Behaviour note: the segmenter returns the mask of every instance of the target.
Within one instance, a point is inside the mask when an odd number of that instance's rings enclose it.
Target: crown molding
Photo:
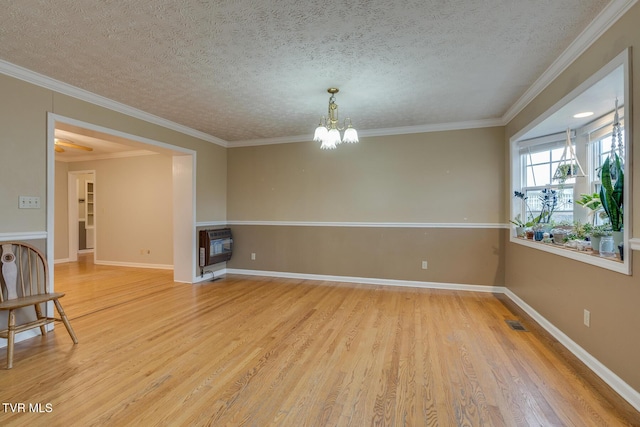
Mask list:
[[[549,67],[525,92],[507,111],[501,119],[505,126],[545,89],[600,37],[638,1],[636,0],[612,0]]]
[[[479,120],[433,124],[401,127],[374,129],[358,131],[359,137],[372,137],[387,136],[445,131],[471,129],[501,126],[506,125],[502,119],[483,119]],[[254,146],[289,143],[305,142],[309,142],[313,139],[311,134],[293,136],[257,139],[249,140],[229,141],[227,146],[230,148]]]
[[[69,96],[151,123],[188,135],[225,147],[229,144],[221,139],[205,133],[154,115],[121,103],[54,79],[0,59],[0,73]]]
[[[365,130],[359,132],[361,137],[384,136],[489,127],[505,126],[548,86],[639,0],[612,0],[569,46],[504,114],[501,118],[392,128]],[[54,79],[0,59],[0,73],[127,115],[228,148],[300,142],[309,142],[312,134],[305,135],[247,140],[229,142],[208,134],[168,120]]]

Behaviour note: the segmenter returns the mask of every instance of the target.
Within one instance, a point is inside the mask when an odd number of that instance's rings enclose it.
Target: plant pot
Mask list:
[[[622,231],[613,231],[612,234],[614,242],[614,246],[617,248],[622,242],[623,244],[624,236],[624,232]]]
[[[622,242],[618,247],[620,258],[621,261],[624,261],[624,245]]]
[[[612,236],[603,236],[600,241],[599,252],[600,257],[609,258],[615,257],[616,251],[616,247],[613,240]]]
[[[564,240],[566,236],[566,233],[560,232],[555,232],[557,233],[553,233],[553,240],[555,244],[560,245],[564,245]]]
[[[533,240],[534,236],[534,231],[530,230],[526,230],[525,235],[526,235],[526,239]]]
[[[534,234],[534,240],[537,241],[542,241],[542,240],[544,236],[544,231],[540,230],[541,231],[535,231]]]
[[[524,237],[525,233],[525,229],[526,228],[517,226],[518,227],[515,227],[516,236],[519,237]]]
[[[599,249],[601,238],[603,236],[591,236],[590,240],[591,240],[593,252],[595,253],[599,253]]]

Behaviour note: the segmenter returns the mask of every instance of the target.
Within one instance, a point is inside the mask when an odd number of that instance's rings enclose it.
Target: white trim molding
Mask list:
[[[88,102],[95,105],[99,106],[151,123],[200,139],[225,147],[229,144],[221,139],[205,133],[154,115],[138,109],[57,80],[0,59],[0,73],[10,76],[44,88]]]
[[[627,275],[632,275],[630,262],[623,263],[616,260],[604,258],[587,253],[579,252],[575,251],[551,244],[547,244],[543,243],[511,236],[510,238],[510,242],[557,255],[603,268],[619,273]]]
[[[174,266],[172,265],[159,264],[137,263],[128,262],[108,261],[103,261],[95,260],[93,264],[100,265],[125,267],[152,269],[173,270]]]
[[[224,273],[243,275],[273,277],[320,281],[324,281],[378,285],[408,287],[417,288],[438,289],[462,291],[486,292],[495,293],[504,293],[505,288],[500,286],[474,285],[449,283],[415,281],[388,279],[382,279],[362,277],[342,276],[310,274],[259,270],[239,269],[226,268]]]
[[[504,126],[505,122],[501,119],[482,119],[462,122],[454,122],[390,128],[373,129],[358,131],[360,138],[373,137],[390,136],[408,134],[426,133],[444,131],[449,131]],[[228,142],[227,145],[230,148],[289,143],[309,142],[313,139],[311,134],[286,137],[281,137],[234,141]]]
[[[228,221],[206,221],[204,222],[196,222],[195,225],[197,227],[223,227],[228,225]]]
[[[221,277],[228,273],[226,268],[221,268],[223,269],[212,271],[208,271],[210,270],[205,271],[203,275],[194,276],[193,281],[192,279],[192,284],[203,284],[205,283]]]
[[[640,412],[640,393],[634,389],[618,376],[603,364],[575,342],[510,290],[505,288],[505,295],[521,308],[548,332],[580,360],[591,370],[603,380],[636,409]]]
[[[395,128],[364,130],[360,131],[361,137],[383,136],[451,130],[500,126],[504,126],[518,114],[606,31],[638,1],[636,0],[612,0],[601,12],[551,65],[507,111],[501,118],[484,119],[462,122],[458,122],[411,126]],[[165,119],[135,108],[40,74],[0,59],[0,73],[115,111],[225,147],[239,147],[311,141],[311,135],[303,135],[228,142],[214,136]]]
[[[38,231],[34,232],[4,232],[0,233],[0,240],[5,241],[25,241],[34,240],[47,239],[48,235],[46,231]]]
[[[506,125],[512,120],[534,99],[545,89],[583,53],[632,7],[638,0],[612,0],[566,49],[505,113],[502,118],[502,122]]]
[[[317,227],[359,227],[382,228],[459,228],[482,229],[510,229],[510,224],[494,223],[424,223],[402,222],[342,222],[286,221],[247,221],[231,220],[226,222],[227,225],[273,226],[294,226]]]
[[[629,239],[630,249],[635,250],[640,250],[640,238],[631,238],[633,239]]]
[[[355,283],[379,285],[412,287],[432,289],[441,289],[459,291],[503,293],[536,321],[542,327],[596,374],[615,390],[618,394],[640,412],[640,393],[633,388],[554,325],[505,286],[492,286],[427,282],[339,276],[294,273],[256,270],[232,269],[227,268],[216,272],[222,274],[232,274],[256,276],[291,278],[298,279]]]

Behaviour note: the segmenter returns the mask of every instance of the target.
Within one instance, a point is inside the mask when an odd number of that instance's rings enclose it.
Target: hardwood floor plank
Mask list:
[[[0,388],[3,402],[52,404],[53,413],[0,411],[0,425],[89,426],[93,425],[336,426],[449,426],[457,425],[490,426],[567,425],[601,426],[640,425],[640,414],[603,384],[512,304],[491,294],[256,277],[229,276],[219,281],[196,285],[174,284],[169,271],[100,266],[83,262],[55,266],[56,290],[68,293],[62,301],[81,342],[74,347],[64,329],[16,344],[14,369],[0,371]],[[516,332],[507,327],[505,319],[521,319],[531,332]]]

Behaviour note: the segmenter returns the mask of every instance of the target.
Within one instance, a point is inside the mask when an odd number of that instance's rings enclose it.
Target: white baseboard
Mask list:
[[[548,332],[580,360],[591,370],[603,380],[636,409],[640,412],[640,392],[635,390],[603,364],[575,342],[510,290],[505,288],[505,295],[521,308]]]
[[[195,284],[206,282],[210,281],[216,278],[218,278],[227,274],[227,270],[228,269],[224,268],[219,270],[213,271],[206,271],[203,276],[198,275],[193,277],[192,283]]]
[[[174,268],[173,265],[156,264],[138,263],[125,262],[109,261],[103,261],[95,260],[94,264],[98,265],[102,265],[124,267],[144,268],[151,269],[156,269],[171,270]]]
[[[269,271],[234,269],[227,268],[225,273],[259,276],[291,278],[356,283],[438,289],[458,290],[476,292],[482,292],[503,293],[522,309],[597,375],[601,378],[623,398],[640,412],[640,392],[634,389],[550,322],[506,287],[498,286],[488,286],[411,281],[339,276],[333,276]]]
[[[640,393],[634,389],[545,318],[515,294],[506,287],[498,286],[474,285],[383,279],[341,276],[309,274],[256,270],[234,269],[225,268],[217,271],[207,273],[203,276],[195,276],[192,284],[201,283],[228,274],[289,278],[312,280],[381,285],[453,290],[480,292],[503,293],[523,310],[605,382],[623,398],[640,412]],[[32,330],[16,335],[16,342],[21,341],[39,335],[38,331]],[[0,340],[0,348],[6,347],[6,340]],[[156,264],[141,268],[163,268]],[[140,267],[142,265],[128,263],[124,266]],[[115,265],[122,266],[126,263],[105,264],[103,265]]]
[[[225,273],[232,274],[274,277],[291,278],[307,280],[330,281],[336,282],[357,283],[379,285],[397,286],[453,290],[500,293],[504,293],[505,288],[500,286],[472,285],[432,282],[410,281],[405,280],[383,279],[359,277],[326,275],[296,273],[256,270],[234,269],[227,268]]]
[[[71,262],[72,261],[68,258],[64,258],[66,259],[58,259],[54,260],[54,264],[59,264]]]

